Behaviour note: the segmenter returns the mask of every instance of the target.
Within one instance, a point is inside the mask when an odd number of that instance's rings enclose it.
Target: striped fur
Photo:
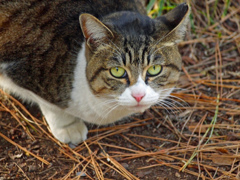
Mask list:
[[[84,41],[79,24],[79,15],[82,13],[91,13],[97,17],[101,17],[112,12],[124,10],[128,10],[135,11],[140,13],[144,11],[141,5],[136,5],[135,0],[127,1],[122,0],[106,1],[95,1],[92,4],[91,0],[50,0],[1,0],[0,5],[0,63],[15,62],[13,66],[9,66],[9,69],[4,72],[17,84],[33,92],[47,100],[62,107],[66,107],[69,100],[72,87],[73,77],[73,71],[76,64],[76,60],[77,54],[81,47],[82,42]],[[18,76],[21,74],[22,78]]]
[[[188,23],[189,8],[186,4],[182,4],[167,14],[153,20],[147,16],[140,0],[98,0],[1,0],[0,5],[0,86],[5,89],[27,100],[37,103],[40,107],[55,137],[66,143],[78,143],[86,139],[87,129],[82,120],[97,124],[103,124],[110,123],[134,113],[143,111],[156,103],[160,102],[170,94],[178,79],[181,68],[181,57],[178,51],[177,43],[182,40]],[[160,65],[163,69],[155,76],[149,75],[148,69],[155,65]],[[126,71],[122,77],[118,78],[111,73],[111,68],[122,68]]]

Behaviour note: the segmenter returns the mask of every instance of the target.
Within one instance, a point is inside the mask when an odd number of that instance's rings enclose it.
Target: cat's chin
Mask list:
[[[138,105],[134,106],[129,106],[128,109],[135,113],[143,113],[146,109],[150,108],[150,105]]]

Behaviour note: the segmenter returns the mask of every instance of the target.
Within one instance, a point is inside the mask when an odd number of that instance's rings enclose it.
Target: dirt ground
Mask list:
[[[27,133],[20,127],[18,122],[7,113],[2,113],[3,122],[1,120],[1,133],[5,135],[16,143],[27,149],[27,150],[48,161],[49,165],[43,163],[14,145],[2,138],[1,140],[0,153],[0,165],[4,168],[0,170],[1,179],[21,179],[25,178],[34,179],[60,179],[64,177],[77,165],[76,161],[66,155],[69,154],[72,156],[68,147],[59,146],[58,144],[50,140],[49,137],[36,135],[35,134],[32,129],[29,129],[35,138],[34,140],[28,137]],[[175,147],[177,143],[165,142],[162,140],[157,140],[140,137],[131,137],[131,135],[142,135],[152,137],[160,137],[163,139],[170,139],[177,142],[178,138],[169,130],[167,123],[163,125],[159,120],[154,120],[154,118],[148,118],[147,121],[140,122],[132,125],[137,127],[130,127],[122,128],[116,130],[110,130],[107,134],[114,134],[97,141],[102,146],[107,145],[102,149],[96,144],[91,145],[91,149],[96,155],[101,157],[103,153],[109,153],[118,154],[125,153],[129,154],[129,149],[133,151],[144,150],[144,152],[158,152],[162,146],[165,149]],[[155,165],[156,161],[161,163],[161,156],[159,160],[154,157],[142,155],[144,157],[135,158],[128,160],[121,160],[125,157],[119,157],[113,158],[120,163],[120,165],[140,179],[174,179],[178,178],[185,179],[193,179],[195,177],[186,173],[182,173],[177,170],[167,167],[161,165],[156,167],[144,169],[137,169],[142,167]],[[104,173],[104,179],[126,179],[114,170],[99,162],[99,166]],[[76,152],[82,154],[78,156],[88,157],[90,152],[85,149],[81,150],[77,148]],[[137,122],[138,120],[129,119],[116,124],[115,126],[121,126],[127,123]],[[80,165],[67,179],[76,177],[76,174],[83,169]],[[94,179],[98,179],[93,168],[92,171],[88,170],[89,175]],[[100,138],[97,131],[89,134],[88,137]],[[178,163],[173,161],[169,158],[163,157],[164,159],[169,160],[173,165]],[[90,129],[96,130],[98,128],[89,126]],[[125,149],[119,149],[116,147],[127,148]],[[139,119],[144,119],[141,115]],[[131,154],[126,157],[131,158]],[[86,176],[86,178],[82,177],[81,179],[88,179]],[[93,141],[89,141],[90,145]]]
[[[142,114],[137,115],[108,126],[96,126],[89,124],[88,140],[75,147],[70,147],[57,141],[51,134],[38,108],[17,100],[0,90],[0,180],[11,179],[102,179],[121,180],[125,179],[174,180],[178,179],[185,180],[205,179],[228,180],[240,179],[240,155],[239,151],[240,145],[240,0],[206,1],[190,1],[192,11],[189,29],[184,42],[180,43],[179,47],[183,61],[183,69],[177,90],[172,93],[174,97],[167,103],[172,104],[170,108],[166,108],[158,106],[153,107]],[[164,1],[164,7],[170,7],[182,1]],[[154,14],[155,9],[159,9],[156,3],[149,14]]]

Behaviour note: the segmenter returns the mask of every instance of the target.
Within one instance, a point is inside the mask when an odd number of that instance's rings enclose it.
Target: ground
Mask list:
[[[159,106],[153,107],[142,114],[137,115],[108,126],[100,126],[88,125],[90,130],[87,141],[75,147],[70,147],[57,141],[51,134],[38,108],[18,101],[1,90],[0,93],[0,180],[5,179],[124,179],[156,179],[161,180],[184,179],[188,180],[199,179],[240,179],[240,78],[240,1],[208,1],[190,2],[192,12],[189,30],[184,41],[179,46],[183,61],[182,71],[177,90],[172,95],[177,96],[170,101],[175,105],[166,109]],[[153,16],[160,11],[167,11],[180,1],[171,1],[171,2],[150,1],[148,8],[149,14]],[[154,6],[150,6],[152,2]]]

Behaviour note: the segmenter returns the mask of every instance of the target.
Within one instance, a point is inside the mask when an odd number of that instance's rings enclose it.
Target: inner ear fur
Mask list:
[[[94,49],[98,47],[101,43],[105,43],[110,39],[114,37],[112,31],[99,20],[97,18],[90,14],[84,13],[85,14],[81,14],[79,18],[80,24],[80,26],[82,30],[82,32],[86,40],[87,45],[92,49]]]

